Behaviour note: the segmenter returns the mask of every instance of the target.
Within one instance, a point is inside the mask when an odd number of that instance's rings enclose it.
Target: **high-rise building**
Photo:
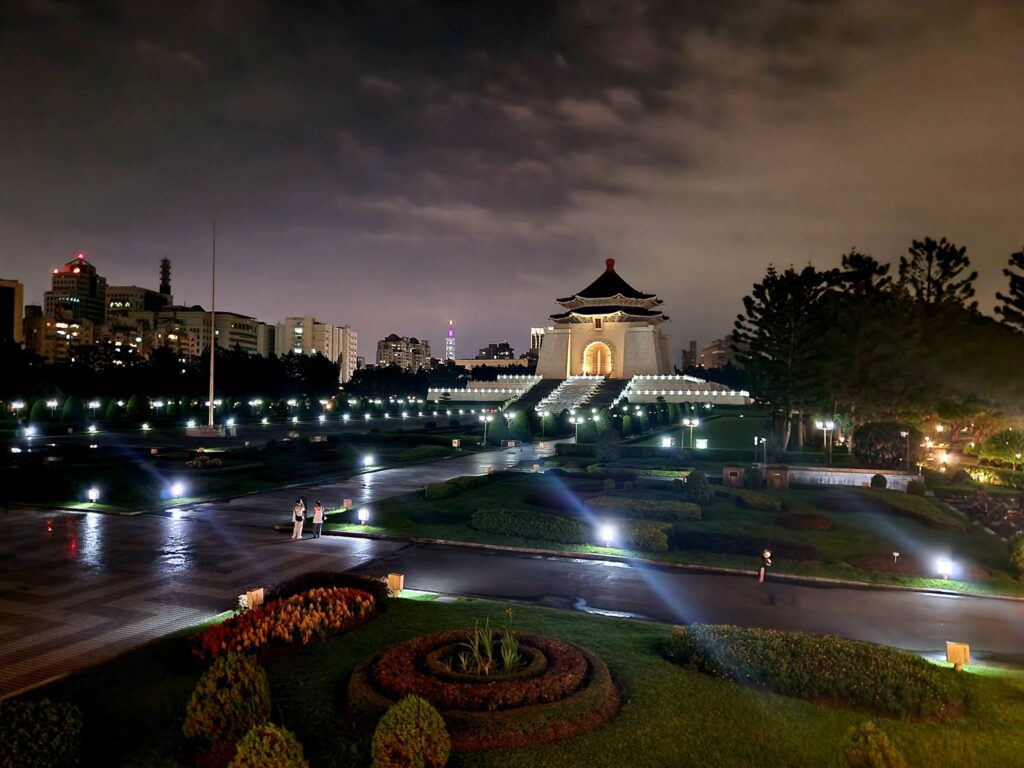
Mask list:
[[[210,312],[197,305],[191,307],[169,306],[155,313],[153,347],[169,347],[179,354],[193,356],[204,354],[210,345]],[[254,318],[231,312],[217,311],[215,317],[215,334],[217,347],[228,349],[238,348],[251,354],[266,354],[265,349],[261,349],[261,339],[265,348],[267,333],[260,328],[266,324]]]
[[[455,345],[456,335],[452,320],[449,320],[449,325],[447,332],[445,343],[445,361],[455,361]]]
[[[107,309],[107,315],[118,315],[133,311],[141,311],[154,312],[171,305],[170,296],[150,289],[136,286],[109,286],[106,291]]]
[[[514,351],[508,341],[503,341],[498,343],[491,343],[486,347],[480,349],[478,354],[475,359],[480,360],[490,360],[515,359]]]
[[[80,321],[56,319],[50,316],[37,315],[26,318],[24,327],[27,339],[26,348],[50,363],[64,362],[73,357],[75,347],[92,344],[94,340],[93,331],[94,327],[91,321],[85,319]]]
[[[701,364],[701,360],[698,356],[697,349],[697,344],[696,340],[690,340],[688,349],[682,349],[682,357],[681,361],[683,370],[692,366],[697,366]]]
[[[308,355],[318,353],[339,364],[339,383],[345,383],[349,381],[357,367],[358,335],[348,326],[337,326],[318,322],[311,316],[289,317],[277,324],[275,332],[275,348],[278,355],[292,353]]]
[[[68,262],[60,268],[54,268],[52,276],[52,288],[44,294],[44,315],[63,320],[88,320],[95,324],[104,324],[106,315],[106,298],[107,284],[106,279],[98,274],[96,268],[87,261],[83,252],[79,252],[74,259]]]
[[[704,347],[701,352],[701,364],[706,368],[720,368],[725,366],[734,361],[734,354],[732,350],[732,335],[723,338],[714,340],[712,343]]]
[[[0,343],[15,343],[20,344],[24,342],[23,323],[23,306],[24,292],[23,285],[17,281],[0,279]]]
[[[543,327],[530,327],[530,346],[526,355],[528,358],[536,360],[539,356],[541,345],[542,345],[546,329]]]
[[[159,292],[168,297],[167,304],[173,304],[173,297],[171,291],[171,261],[165,256],[160,263],[160,281]]]
[[[390,334],[384,339],[377,342],[377,364],[381,366],[396,364],[405,369],[414,371],[429,368],[431,357],[429,342],[415,337],[401,337],[396,334]]]

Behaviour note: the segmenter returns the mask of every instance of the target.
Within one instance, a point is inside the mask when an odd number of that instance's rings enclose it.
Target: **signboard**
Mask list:
[[[452,439],[451,443],[452,447],[457,449],[461,447],[461,440],[459,439]]]
[[[676,446],[676,440],[674,437],[662,436],[660,443],[661,447],[666,448],[670,448]]]
[[[352,509],[353,502],[351,498],[344,498],[342,507],[346,510]]]

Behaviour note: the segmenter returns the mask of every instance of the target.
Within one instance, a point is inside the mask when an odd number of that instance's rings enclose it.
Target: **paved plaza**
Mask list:
[[[0,697],[99,662],[228,610],[244,588],[268,584],[312,569],[353,570],[379,575],[395,570],[406,574],[406,587],[437,592],[526,601],[542,605],[671,622],[719,622],[838,634],[886,644],[936,656],[948,640],[970,643],[976,659],[1024,665],[1024,602],[893,590],[786,583],[773,578],[761,586],[753,577],[717,575],[607,561],[525,554],[432,544],[414,544],[336,536],[294,542],[273,526],[289,522],[291,505],[298,494],[336,507],[345,497],[372,510],[375,500],[421,488],[428,482],[510,466],[533,454],[525,453],[497,451],[360,475],[341,482],[267,492],[223,502],[201,504],[133,517],[12,510],[0,511],[6,534],[0,542]]]

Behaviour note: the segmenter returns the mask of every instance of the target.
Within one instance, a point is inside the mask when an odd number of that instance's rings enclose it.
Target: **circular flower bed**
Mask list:
[[[373,596],[360,589],[340,588],[316,588],[285,598],[273,601],[238,615],[210,628],[198,636],[194,652],[201,660],[210,661],[228,652],[245,653],[264,653],[274,649],[309,644],[319,641],[331,634],[350,629],[375,614],[376,602]]]
[[[349,684],[349,702],[356,711],[371,717],[379,717],[393,704],[407,695],[418,695],[440,710],[448,727],[454,750],[463,751],[522,746],[562,740],[603,725],[618,712],[621,697],[603,661],[583,648],[548,637],[516,633],[522,665],[510,674],[474,675],[453,670],[450,660],[471,633],[457,630],[424,636],[390,647],[365,661],[354,671]]]

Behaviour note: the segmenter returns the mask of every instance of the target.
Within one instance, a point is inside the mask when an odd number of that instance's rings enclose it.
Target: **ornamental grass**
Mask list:
[[[229,652],[264,654],[276,649],[307,645],[321,641],[330,635],[351,629],[373,615],[376,609],[376,601],[369,593],[356,589],[339,587],[335,588],[318,588],[268,603],[235,616],[207,630],[198,636],[193,652],[202,660],[209,661]]]

